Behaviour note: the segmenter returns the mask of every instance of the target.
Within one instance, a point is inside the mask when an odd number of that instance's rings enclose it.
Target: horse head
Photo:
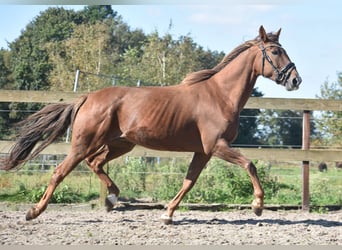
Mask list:
[[[277,33],[267,33],[262,25],[259,30],[258,44],[261,51],[260,55],[260,59],[261,63],[259,64],[261,67],[258,66],[256,70],[257,70],[259,74],[274,81],[278,84],[282,85],[289,91],[298,89],[300,84],[302,80],[298,73],[294,63],[290,60],[285,50],[279,42],[279,38],[281,30],[280,28]]]

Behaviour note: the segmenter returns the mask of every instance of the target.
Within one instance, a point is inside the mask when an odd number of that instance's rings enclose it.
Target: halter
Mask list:
[[[266,48],[272,47],[276,47],[283,48],[279,45],[278,45],[275,44],[264,47],[261,43],[260,46],[259,46],[262,52],[263,57],[262,60],[262,76],[264,76],[264,69],[265,59],[268,61],[275,72],[277,76],[275,80],[277,84],[285,84],[286,80],[289,78],[290,74],[295,67],[295,64],[292,62],[289,63],[284,67],[280,70],[274,65],[271,59],[266,52]]]

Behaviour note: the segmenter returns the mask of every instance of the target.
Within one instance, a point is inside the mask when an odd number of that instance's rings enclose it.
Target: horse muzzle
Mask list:
[[[288,65],[281,70],[277,72],[277,76],[276,81],[277,83],[283,85],[288,91],[297,90],[302,81],[302,80],[298,73],[294,64],[295,63],[289,63]]]
[[[302,80],[300,76],[298,75],[294,76],[296,77],[290,77],[286,80],[284,85],[286,89],[286,90],[291,91],[299,89],[299,85],[301,84]]]

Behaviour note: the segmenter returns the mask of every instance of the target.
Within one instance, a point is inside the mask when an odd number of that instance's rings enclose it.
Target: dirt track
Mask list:
[[[58,208],[50,206],[41,216],[32,221],[25,221],[26,208],[21,207],[16,211],[0,208],[0,245],[7,245],[130,245],[266,245],[342,245],[342,210],[324,214],[308,213],[297,211],[271,211],[265,210],[261,217],[257,217],[249,210],[224,212],[176,211],[174,218],[174,224],[166,226],[160,222],[159,218],[163,211],[158,209],[148,210],[119,210],[108,213],[101,209],[90,209],[79,207],[67,207]]]

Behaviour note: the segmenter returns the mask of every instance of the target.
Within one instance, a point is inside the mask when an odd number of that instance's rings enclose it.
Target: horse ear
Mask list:
[[[264,42],[267,42],[268,40],[268,38],[265,30],[263,26],[261,25],[259,29],[259,35],[260,39]]]
[[[281,27],[276,33],[277,40],[279,41],[279,37],[281,32]]]

